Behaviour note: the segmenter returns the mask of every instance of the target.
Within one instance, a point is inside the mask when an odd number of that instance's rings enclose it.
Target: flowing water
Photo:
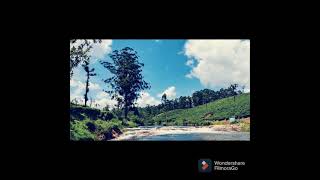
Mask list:
[[[149,141],[250,141],[250,132],[223,131],[216,131],[211,128],[207,127],[201,127],[179,126],[144,126],[136,128],[128,128],[124,129],[124,133],[118,138],[113,140]]]

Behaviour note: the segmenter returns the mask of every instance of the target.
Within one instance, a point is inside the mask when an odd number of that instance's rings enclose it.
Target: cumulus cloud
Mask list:
[[[250,40],[243,41],[239,40],[188,40],[184,47],[184,53],[188,58],[186,65],[191,67],[191,71],[185,76],[188,78],[196,78],[200,80],[201,84],[206,87],[215,88],[225,87],[231,85],[229,84],[237,83],[241,85],[245,85],[250,90]],[[195,62],[194,64],[193,59]]]
[[[98,93],[97,92],[95,103],[96,103],[100,105],[100,108],[106,107],[106,105],[110,105],[109,106],[111,109],[116,107],[117,103],[117,101],[116,100],[112,100],[110,96],[110,95],[103,91],[102,91]]]
[[[168,100],[169,99],[174,99],[176,96],[176,88],[173,86],[169,87],[166,89],[166,90],[159,94],[157,96],[161,98],[163,94],[166,94]]]
[[[96,62],[97,59],[100,59],[104,57],[104,56],[112,51],[112,46],[111,48],[112,42],[112,40],[105,39],[100,41],[102,42],[100,43],[94,43],[92,44],[92,48],[88,54],[89,55],[91,56],[92,63]],[[72,44],[70,44],[70,50],[73,46],[77,47],[85,41],[83,40],[77,40],[76,43]],[[88,40],[92,42],[94,41],[92,40]]]
[[[161,103],[160,100],[157,99],[150,95],[150,94],[146,92],[142,92],[140,93],[140,97],[137,101],[137,105],[140,107],[146,107],[148,105],[152,106],[153,105],[157,105]]]
[[[86,85],[85,83],[78,80],[71,79],[70,82],[70,98],[71,100],[76,99],[83,99],[84,97],[85,89]],[[89,87],[90,91],[89,93],[96,90],[101,90],[101,88],[99,84],[95,83],[89,82]]]
[[[94,58],[103,58],[104,56],[105,55],[111,52],[112,48],[111,49],[112,41],[113,40],[102,40],[102,42],[101,43],[97,43],[93,44],[93,47],[90,53],[90,55]]]
[[[98,108],[102,108],[104,107],[108,104],[111,107],[115,107],[113,106],[117,103],[116,102],[115,100],[111,100],[111,97],[106,93],[102,90],[101,86],[97,83],[88,82],[90,83],[89,89],[90,89],[88,96],[93,99],[94,103],[95,104],[99,104],[100,107]],[[71,79],[70,82],[70,100],[77,99],[79,103],[80,104],[84,104],[84,97],[86,84],[85,83],[78,80]]]

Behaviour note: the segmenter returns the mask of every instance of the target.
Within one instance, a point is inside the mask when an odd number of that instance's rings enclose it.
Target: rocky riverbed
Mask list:
[[[144,126],[136,128],[127,128],[123,129],[123,134],[112,140],[115,141],[123,141],[121,140],[130,141],[250,141],[250,132],[240,132],[236,127],[219,125],[213,126],[204,126],[200,127],[186,126]]]

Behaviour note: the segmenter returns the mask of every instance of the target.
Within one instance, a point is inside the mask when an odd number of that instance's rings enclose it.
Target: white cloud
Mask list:
[[[100,106],[99,108],[101,109],[105,107],[107,105],[109,105],[110,108],[114,108],[116,106],[117,102],[116,100],[112,100],[110,96],[110,95],[105,92],[102,91],[96,94],[95,103],[99,104]]]
[[[190,79],[191,79],[193,78],[192,74],[187,74],[184,76]]]
[[[139,107],[146,107],[148,105],[152,106],[153,105],[157,105],[161,103],[160,100],[157,99],[151,96],[149,93],[145,92],[141,92],[140,94],[140,98],[138,98],[137,103]]]
[[[95,83],[89,82],[89,86],[90,90],[101,90],[101,88],[99,84],[97,83]]]
[[[111,48],[112,42],[112,40],[105,39],[100,41],[102,42],[100,43],[92,43],[92,48],[88,54],[89,55],[93,57],[91,57],[92,63],[94,63],[99,59],[103,58],[104,56],[112,51],[112,46]],[[72,44],[70,44],[70,50],[72,46],[78,47],[80,44],[84,42],[84,40],[77,40],[76,43]],[[88,40],[91,42],[94,40]]]
[[[73,87],[79,90],[84,90],[86,86],[86,83],[82,82],[78,80],[71,79],[70,82],[70,87]],[[92,90],[100,90],[101,88],[99,84],[97,83],[95,83],[89,82],[89,89]]]
[[[192,59],[188,59],[186,63],[186,65],[192,67],[194,64],[194,60]]]
[[[157,95],[157,96],[161,98],[164,93],[166,94],[168,100],[169,99],[174,99],[176,96],[176,88],[174,86],[170,86],[172,87],[169,87],[163,92]]]
[[[90,54],[93,58],[100,59],[98,58],[103,58],[104,56],[105,55],[111,52],[112,48],[111,49],[112,41],[113,40],[102,40],[102,42],[101,43],[97,43],[93,44],[93,47],[91,51],[90,50]]]
[[[157,43],[162,41],[160,40],[155,40],[156,43],[157,41]]]
[[[184,46],[184,50],[185,54],[188,58],[186,65],[190,66],[195,64],[190,62],[190,59],[194,59],[197,65],[193,66],[189,74],[186,75],[187,78],[198,78],[202,84],[206,87],[216,88],[229,86],[230,84],[237,83],[241,85],[245,85],[250,90],[250,41],[232,40],[188,40]]]
[[[111,107],[109,108],[114,108],[117,103],[117,101],[111,99],[110,95],[103,91],[99,84],[95,83],[90,83],[89,90],[90,88],[89,95],[88,94],[89,98],[88,104],[92,103],[91,102],[91,97],[93,100],[93,104],[99,104],[99,107],[97,107],[101,109],[104,107],[108,104]],[[71,79],[70,82],[70,100],[77,99],[79,104],[84,104],[85,82],[84,84],[83,82]]]
[[[83,97],[85,89],[85,84],[80,81],[71,79],[70,82],[70,100],[77,99],[79,101],[81,99],[83,99]]]

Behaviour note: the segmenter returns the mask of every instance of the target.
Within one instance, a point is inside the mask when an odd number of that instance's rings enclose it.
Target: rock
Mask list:
[[[105,132],[104,135],[104,140],[109,140],[113,138],[111,131],[107,131],[109,132]]]

